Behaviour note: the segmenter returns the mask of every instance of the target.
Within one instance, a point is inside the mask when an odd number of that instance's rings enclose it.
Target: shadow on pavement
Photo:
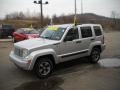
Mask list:
[[[21,85],[15,88],[14,90],[64,90],[58,86],[61,85],[64,81],[64,80],[58,77],[51,77],[51,78],[40,80],[33,81],[25,83],[24,83]]]
[[[94,64],[91,64],[88,59],[89,58],[78,58],[80,59],[73,60],[58,64],[57,66],[56,64],[55,73],[54,71],[53,75],[61,75],[70,73],[77,72],[78,71],[82,73],[80,74],[88,73],[86,72],[93,71],[98,69],[102,69],[105,68],[103,69],[108,68],[120,68],[120,59],[118,58],[112,58],[100,59],[98,63]]]
[[[59,65],[56,65],[55,71],[49,78],[38,80],[40,79],[36,79],[33,81],[24,83],[14,89],[15,90],[63,90],[60,86],[63,82],[64,84],[64,80],[63,78],[58,76],[58,75],[62,75],[71,73],[79,71],[79,75],[81,75],[91,72],[89,71],[99,70],[97,69],[113,68],[120,67],[120,59],[114,59],[116,58],[108,59],[102,59],[96,64],[90,64],[88,59],[86,58],[81,58],[74,60],[58,64]],[[30,75],[32,78],[31,74],[29,72],[28,76]],[[26,73],[28,73],[27,71]]]

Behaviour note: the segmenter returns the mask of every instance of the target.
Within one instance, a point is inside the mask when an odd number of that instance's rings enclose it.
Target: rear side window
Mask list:
[[[81,28],[81,32],[82,38],[85,38],[92,37],[92,32],[91,27],[81,27],[80,30]]]
[[[101,30],[99,26],[95,26],[93,27],[94,29],[95,35],[98,36],[102,35],[102,34]]]

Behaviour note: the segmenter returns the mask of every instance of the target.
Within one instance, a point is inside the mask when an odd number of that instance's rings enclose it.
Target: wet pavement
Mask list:
[[[8,56],[13,46],[14,45],[10,42],[0,42],[0,90],[120,90],[120,42],[118,42],[120,38],[120,32],[114,33],[107,33],[106,36],[106,41],[107,47],[105,51],[104,51],[100,60],[97,64],[90,64],[86,58],[82,58],[63,63],[57,65],[55,70],[49,78],[43,79],[41,80],[36,77],[32,72],[25,71],[18,68],[11,62],[10,63],[9,58]]]
[[[71,63],[75,64],[71,66],[67,66],[69,65],[65,63],[60,64],[52,75],[52,76],[46,79],[42,79],[42,80],[37,79],[23,83],[15,87],[14,86],[14,90],[81,90],[79,89],[86,90],[119,90],[120,88],[119,84],[120,82],[120,63],[120,59],[114,58],[110,59],[101,59],[98,64],[93,64],[87,63],[86,64],[87,60],[85,62],[85,59],[81,59],[84,60],[79,62],[77,61],[72,61],[68,62],[69,64]],[[117,62],[117,65],[113,63],[112,65],[113,60],[116,64]]]
[[[114,68],[120,68],[120,59],[116,58],[106,58],[108,59],[104,59],[100,60],[99,65],[102,67],[111,68],[109,67]]]
[[[58,86],[61,85],[63,83],[63,79],[62,79],[58,77],[56,77],[52,78],[54,77],[46,79],[41,80],[37,80],[29,82],[24,83],[21,85],[15,88],[14,90],[64,90],[60,87]]]

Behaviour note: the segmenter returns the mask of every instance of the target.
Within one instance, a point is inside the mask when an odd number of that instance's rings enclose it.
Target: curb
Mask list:
[[[0,39],[0,42],[12,42],[12,39]]]

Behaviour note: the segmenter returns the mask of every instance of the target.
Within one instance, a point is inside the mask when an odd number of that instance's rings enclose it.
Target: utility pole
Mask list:
[[[77,11],[76,0],[75,1],[75,6],[74,4],[75,8],[74,6],[75,10],[74,21],[74,25],[76,25],[76,17]]]
[[[42,0],[41,0],[40,4],[41,10],[41,29],[43,26],[43,11]]]
[[[83,1],[81,0],[81,14],[83,14]]]
[[[40,6],[40,12],[41,10],[40,16],[41,28],[43,28],[43,4],[47,4],[48,4],[47,0],[45,3],[41,2],[43,1],[41,0],[37,1],[34,1],[35,4],[39,4]]]
[[[76,5],[76,0],[75,1],[75,17],[76,15],[77,10]]]

